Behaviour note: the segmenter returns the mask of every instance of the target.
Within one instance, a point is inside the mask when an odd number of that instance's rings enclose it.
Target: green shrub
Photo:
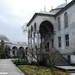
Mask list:
[[[18,65],[22,65],[29,64],[28,62],[23,59],[15,59],[17,60],[12,60],[14,64]]]

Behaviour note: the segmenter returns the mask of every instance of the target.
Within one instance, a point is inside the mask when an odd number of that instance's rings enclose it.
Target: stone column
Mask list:
[[[41,33],[37,32],[37,47],[40,48],[41,38],[40,39],[40,34]]]
[[[41,37],[40,32],[39,34],[39,47],[40,49]]]
[[[39,48],[39,30],[37,33],[37,48]]]
[[[58,43],[57,45],[58,40],[56,39],[58,39],[56,35],[56,31],[54,29],[54,35],[53,33],[54,37],[54,48],[56,48],[57,50],[58,46],[57,47]]]
[[[28,51],[29,49],[29,43],[30,45],[29,40],[29,34],[28,37]]]
[[[30,35],[30,50],[32,47],[32,35]]]
[[[42,48],[42,33],[41,36],[41,43],[40,48]]]

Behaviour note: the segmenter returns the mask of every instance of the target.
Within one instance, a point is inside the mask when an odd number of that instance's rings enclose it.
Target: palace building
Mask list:
[[[35,13],[33,16],[27,24],[28,30],[28,48],[30,51],[33,47],[34,50],[37,46],[37,48],[42,48],[43,50],[43,52],[45,52],[53,48],[56,48],[63,56],[66,60],[70,60],[70,62],[75,63],[74,59],[73,61],[75,50],[75,0],[73,0],[69,3],[64,3],[58,6],[54,9],[53,9],[48,12],[44,11],[46,12],[41,11],[43,12]],[[29,57],[30,62],[33,60],[31,59],[33,58]]]
[[[5,35],[1,34],[0,35],[0,46],[1,44],[1,40],[5,41],[4,42],[4,46],[8,46],[9,48],[9,55],[7,55],[11,58],[17,57],[17,53],[20,49],[20,52],[22,50],[23,51],[24,50],[25,51],[28,46],[26,42],[16,41],[10,41]],[[21,54],[20,53],[20,55],[21,55]]]

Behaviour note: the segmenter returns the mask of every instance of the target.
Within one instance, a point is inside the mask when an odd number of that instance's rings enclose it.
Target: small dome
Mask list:
[[[9,41],[9,40],[5,35],[1,34],[0,35],[0,40],[2,40]]]
[[[54,9],[63,8],[67,5],[67,4],[68,3],[65,3],[61,4]]]

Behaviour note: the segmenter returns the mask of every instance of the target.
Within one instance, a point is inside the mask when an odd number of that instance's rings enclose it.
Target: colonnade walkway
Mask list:
[[[12,61],[10,60],[12,59],[0,59],[0,75],[26,75],[24,73],[15,66],[15,63],[14,65]]]

